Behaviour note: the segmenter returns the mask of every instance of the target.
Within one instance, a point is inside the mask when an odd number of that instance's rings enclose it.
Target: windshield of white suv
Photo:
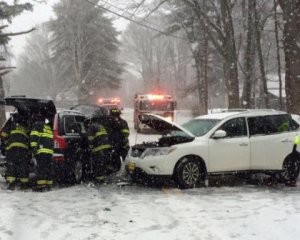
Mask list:
[[[208,131],[210,131],[219,121],[220,123],[220,119],[193,119],[181,125],[190,132],[197,137],[205,135]]]

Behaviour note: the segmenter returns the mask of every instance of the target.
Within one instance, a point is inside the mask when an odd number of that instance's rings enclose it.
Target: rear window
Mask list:
[[[81,112],[87,116],[91,116],[96,112],[98,112],[96,113],[103,116],[108,115],[107,110],[105,108],[97,106],[98,105],[86,105],[82,104],[84,105],[78,105],[74,107],[70,108],[73,110],[77,110],[77,111]]]
[[[86,133],[86,131],[84,125],[85,117],[81,116],[69,115],[63,117],[63,121],[64,131],[66,135],[77,135],[81,133]]]

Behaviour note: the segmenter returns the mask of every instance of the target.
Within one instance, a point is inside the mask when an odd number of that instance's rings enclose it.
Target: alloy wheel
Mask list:
[[[199,167],[197,163],[193,162],[188,162],[184,167],[182,172],[182,176],[185,183],[189,185],[193,185],[194,184],[198,181],[200,174]]]

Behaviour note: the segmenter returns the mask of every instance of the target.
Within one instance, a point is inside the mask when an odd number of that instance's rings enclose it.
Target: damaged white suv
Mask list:
[[[299,124],[286,112],[271,110],[244,110],[242,111],[231,111],[206,115],[195,118],[180,126],[159,116],[149,114],[141,115],[140,120],[163,135],[157,142],[149,142],[132,146],[129,151],[125,164],[127,170],[133,179],[143,176],[150,177],[172,177],[180,188],[194,188],[211,174],[242,173],[257,173],[261,172],[275,176],[283,182],[298,179],[300,167],[300,154],[297,150],[297,146],[294,142],[295,138],[299,133]]]

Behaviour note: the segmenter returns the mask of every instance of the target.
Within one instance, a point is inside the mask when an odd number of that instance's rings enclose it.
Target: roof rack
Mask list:
[[[250,110],[248,109],[239,109],[241,108],[233,109],[225,109],[219,108],[221,109],[211,109],[210,108],[209,113],[218,113],[233,112],[242,112]]]

